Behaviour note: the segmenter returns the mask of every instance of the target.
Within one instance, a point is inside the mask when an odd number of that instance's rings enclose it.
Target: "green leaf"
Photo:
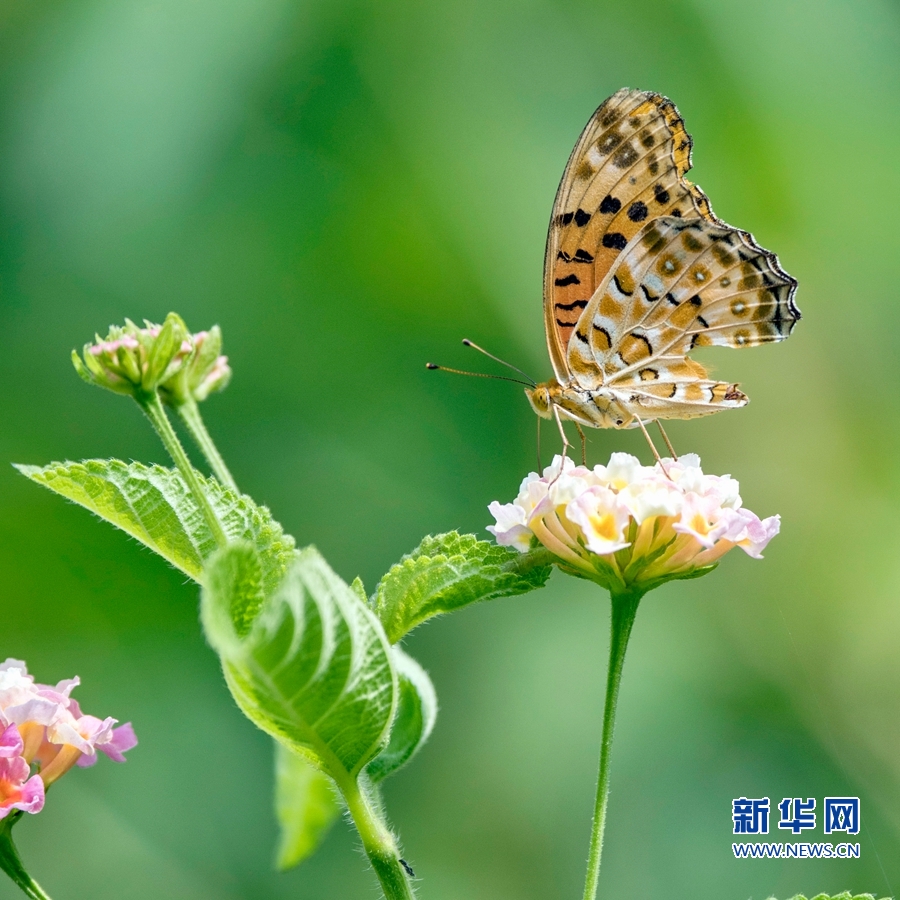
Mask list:
[[[874,896],[868,893],[864,894],[852,894],[849,890],[836,895],[831,895],[824,893],[818,894],[811,898],[811,900],[877,900]],[[804,895],[796,895],[789,900],[808,900]],[[776,900],[773,897],[768,900]]]
[[[20,465],[17,469],[32,480],[79,504],[137,539],[196,581],[201,579],[204,561],[216,548],[216,543],[200,510],[178,472],[168,468],[111,460],[88,460],[80,463],[54,463],[44,467]],[[263,594],[273,593],[296,553],[293,539],[284,533],[267,508],[256,505],[249,497],[240,496],[198,473],[198,477],[227,536],[248,541],[256,547],[260,556],[260,589]]]
[[[451,533],[426,537],[418,548],[395,564],[379,583],[373,598],[373,605],[392,643],[396,642],[416,626],[433,616],[452,611],[474,602],[524,593],[544,585],[551,571],[548,553],[540,550],[524,554],[469,535]]]
[[[277,869],[284,871],[297,865],[313,854],[340,813],[341,808],[332,779],[304,758],[275,740],[275,809],[280,828],[280,837],[276,860]]]
[[[256,549],[245,543],[234,543],[218,551],[208,563],[202,594],[201,616],[208,639],[221,658],[227,682],[240,708],[256,725],[325,770],[344,788],[384,744],[396,706],[397,682],[390,655],[390,648],[379,622],[354,591],[333,572],[312,546],[299,553],[276,592],[266,595],[250,629],[243,635],[235,624],[235,599],[254,595],[256,576],[252,559]]]
[[[432,732],[438,712],[436,693],[429,676],[416,660],[409,656],[397,645],[392,650],[394,665],[398,675],[399,696],[397,710],[392,724],[388,745],[366,766],[366,771],[373,782],[378,782],[394,772],[407,763],[425,742]]]
[[[350,587],[356,594],[364,604],[368,604],[368,597],[365,590],[364,585],[360,577],[357,576],[350,585]]]

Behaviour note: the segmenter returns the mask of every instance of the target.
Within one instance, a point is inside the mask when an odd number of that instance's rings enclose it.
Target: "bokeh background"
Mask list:
[[[541,318],[541,266],[549,209],[568,153],[594,107],[623,84],[663,92],[676,100],[695,139],[694,173],[721,217],[754,233],[799,280],[803,320],[788,343],[745,352],[709,351],[705,359],[752,396],[748,409],[670,427],[677,448],[700,452],[708,471],[734,473],[752,510],[783,515],[783,530],[760,563],[733,552],[712,578],[664,587],[644,601],[625,671],[601,895],[719,900],[849,889],[888,895],[900,890],[900,312],[896,289],[900,127],[897,114],[900,9],[890,0],[604,0],[415,2],[411,0],[1,0],[0,5],[0,512],[1,654],[24,658],[42,681],[80,674],[86,710],[134,722],[141,741],[124,768],[104,763],[55,787],[45,811],[17,828],[24,856],[56,900],[135,898],[351,900],[378,896],[348,825],[339,822],[316,857],[288,875],[274,873],[271,743],[236,711],[197,623],[197,588],[133,541],[17,475],[6,463],[109,456],[165,463],[163,450],[132,404],[79,382],[68,352],[112,323],[180,311],[195,330],[220,322],[235,372],[232,386],[204,409],[241,487],[267,505],[300,543],[315,542],[346,580],[360,574],[368,587],[426,533],[457,527],[483,534],[490,499],[509,499],[534,461],[534,418],[517,386],[425,372],[425,360],[483,368],[458,342],[468,336],[543,379],[549,375]],[[580,896],[596,767],[609,602],[596,588],[556,574],[546,590],[469,609],[421,628],[406,643],[433,676],[443,708],[434,737],[417,759],[386,786],[388,805],[427,900],[550,900]],[[821,797],[848,793],[863,799],[860,861],[734,861],[730,848],[733,796]],[[624,449],[648,456],[638,434],[592,433],[592,462]]]

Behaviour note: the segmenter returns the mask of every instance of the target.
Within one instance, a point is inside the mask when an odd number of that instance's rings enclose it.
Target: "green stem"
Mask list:
[[[360,789],[355,779],[349,779],[347,783],[339,785],[361,838],[366,853],[382,887],[386,900],[414,900],[414,893],[402,863],[396,841],[375,809],[370,799]]]
[[[610,650],[602,734],[597,790],[591,835],[588,865],[583,900],[595,900],[597,894],[609,788],[610,759],[617,703],[626,650],[639,603],[643,594],[639,589],[621,593],[611,593],[611,621]]]
[[[187,400],[177,405],[176,409],[195,442],[203,454],[219,482],[226,487],[232,489],[235,493],[239,493],[237,486],[226,464],[207,429],[201,415],[198,404],[190,396]]]
[[[15,820],[10,816],[4,822],[0,823],[0,867],[25,894],[33,900],[52,900],[28,873],[22,863],[12,839],[12,826]]]
[[[139,402],[159,435],[166,449],[175,463],[199,507],[219,547],[224,547],[228,542],[227,537],[191,464],[166,414],[158,393],[154,391]]]

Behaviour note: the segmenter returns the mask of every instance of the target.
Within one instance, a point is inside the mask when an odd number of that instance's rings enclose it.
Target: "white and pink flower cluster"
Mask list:
[[[166,400],[178,404],[193,400],[199,403],[211,393],[225,389],[232,374],[227,358],[221,354],[222,338],[218,326],[192,335],[179,315],[170,312],[162,326],[145,320],[145,327],[139,327],[129,319],[124,326],[111,326],[106,338],[95,337],[95,342],[84,346],[81,358],[75,350],[72,357],[76,370],[87,381],[121,394],[137,396],[142,392],[162,391]]]
[[[74,766],[91,766],[96,762],[98,750],[117,762],[125,762],[124,752],[137,745],[137,740],[130,723],[115,728],[117,720],[112,718],[101,719],[83,714],[77,702],[69,694],[80,682],[77,677],[62,681],[53,686],[36,683],[21,660],[7,659],[0,667],[0,820],[16,809],[35,814],[43,808],[46,789]]]
[[[515,502],[504,504],[495,501],[488,506],[496,521],[489,529],[501,545],[514,547],[523,553],[539,543],[552,552],[561,564],[613,588],[634,585],[650,587],[672,577],[682,577],[711,565],[736,545],[756,559],[781,526],[778,515],[762,520],[742,506],[738,482],[729,476],[704,475],[698,456],[691,454],[645,467],[631,454],[613,453],[608,464],[587,468],[557,455],[541,476],[532,472],[523,481]]]

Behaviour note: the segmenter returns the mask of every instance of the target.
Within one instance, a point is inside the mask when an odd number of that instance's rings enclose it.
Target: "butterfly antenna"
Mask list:
[[[523,385],[527,387],[535,387],[534,382],[528,382],[517,379],[499,375],[466,371],[453,368],[447,367],[432,363],[426,363],[426,368],[430,370],[438,370],[467,376],[487,378],[507,381]]]
[[[536,382],[520,369],[516,366],[507,362],[492,354],[468,339],[463,339],[463,345],[475,349],[495,361],[517,372],[527,379],[533,388],[536,386]]]

